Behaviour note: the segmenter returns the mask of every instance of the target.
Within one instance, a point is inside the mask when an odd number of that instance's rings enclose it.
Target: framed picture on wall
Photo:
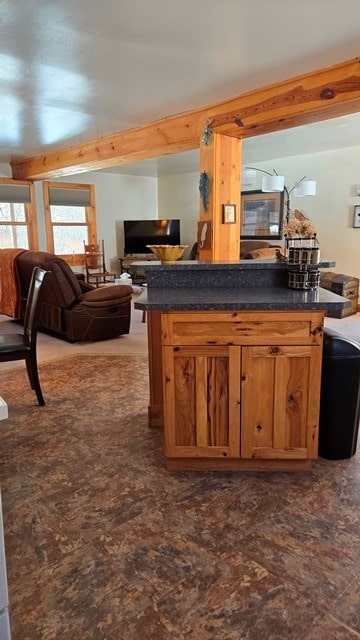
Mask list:
[[[236,205],[234,204],[224,204],[223,207],[223,223],[226,224],[232,224],[236,222]]]
[[[356,228],[360,228],[360,205],[356,205],[354,208],[354,212],[353,227]]]
[[[255,190],[241,193],[241,226],[240,237],[243,239],[272,239],[282,239],[284,198],[284,192],[277,192],[267,193]]]

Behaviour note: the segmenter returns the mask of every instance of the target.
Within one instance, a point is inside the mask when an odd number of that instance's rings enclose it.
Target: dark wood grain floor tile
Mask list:
[[[324,617],[317,621],[315,621],[313,628],[304,640],[359,640],[360,636],[359,634],[353,631],[347,626],[343,624],[330,615],[331,616]]]
[[[165,621],[188,639],[199,640],[236,640],[243,638],[250,640],[300,640],[311,627],[318,614],[316,606],[311,602],[299,597],[298,593],[260,565],[239,554],[236,562],[222,561],[206,566],[178,585],[176,589],[160,600],[156,607],[158,615]]]
[[[13,640],[27,639],[36,640],[40,639],[53,640],[76,638],[83,640],[104,640],[127,621],[132,619],[136,614],[151,606],[154,589],[147,581],[140,582],[134,576],[130,583],[122,574],[115,573],[110,562],[89,545],[67,555],[62,561],[35,569],[30,580],[19,588],[14,587],[10,593]]]
[[[360,635],[360,577],[354,583],[350,584],[342,595],[334,605],[333,614],[336,618]]]
[[[166,470],[162,430],[147,427],[148,382],[146,357],[77,356],[41,366],[41,377],[47,404],[39,409],[23,371],[10,371],[2,377],[2,391],[12,404],[9,419],[1,423],[0,470],[10,597],[12,640],[360,640],[359,613],[360,538],[359,533],[360,493],[360,452],[349,460],[331,461],[319,459],[307,473],[175,472]]]
[[[354,582],[360,573],[360,538],[354,537],[337,527],[335,523],[331,524],[305,512],[298,506],[291,506],[279,513],[275,514],[256,531],[251,533],[241,541],[241,548],[246,550],[252,557],[295,587],[310,599],[313,593],[319,607],[324,607],[331,610],[335,601],[350,583]]]
[[[115,567],[129,579],[134,576],[148,580],[160,594],[168,591],[194,571],[214,561],[215,556],[205,548],[198,524],[190,518],[186,519],[169,505],[167,509],[162,510],[156,509],[146,512],[123,525],[112,529],[103,534],[94,536],[93,544],[103,553],[112,557]]]

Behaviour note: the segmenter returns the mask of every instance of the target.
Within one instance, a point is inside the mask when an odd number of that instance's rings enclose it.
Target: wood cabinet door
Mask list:
[[[243,348],[242,355],[241,386],[241,458],[261,458],[304,459],[317,457],[320,390],[321,346],[256,346]]]
[[[170,457],[234,457],[239,458],[240,454],[240,359],[241,351],[240,347],[219,346],[181,347],[165,346],[163,350],[164,390],[164,418],[165,456]]]

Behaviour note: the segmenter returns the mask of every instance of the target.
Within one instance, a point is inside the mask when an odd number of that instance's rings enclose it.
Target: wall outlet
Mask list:
[[[0,397],[0,420],[3,420],[8,418],[8,410],[7,403],[2,399],[4,398]]]

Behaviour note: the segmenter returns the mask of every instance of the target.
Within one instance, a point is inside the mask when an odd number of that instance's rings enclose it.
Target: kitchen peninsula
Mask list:
[[[135,303],[135,307],[147,311],[148,331],[150,391],[149,426],[164,426],[166,464],[169,469],[218,470],[297,470],[309,468],[312,460],[317,457],[322,350],[323,322],[326,310],[341,309],[351,302],[325,289],[295,290],[287,287],[288,265],[272,260],[246,260],[235,262],[208,262],[182,261],[169,265],[158,263],[138,263],[147,273],[147,289]],[[334,267],[333,261],[321,261],[320,268]]]

